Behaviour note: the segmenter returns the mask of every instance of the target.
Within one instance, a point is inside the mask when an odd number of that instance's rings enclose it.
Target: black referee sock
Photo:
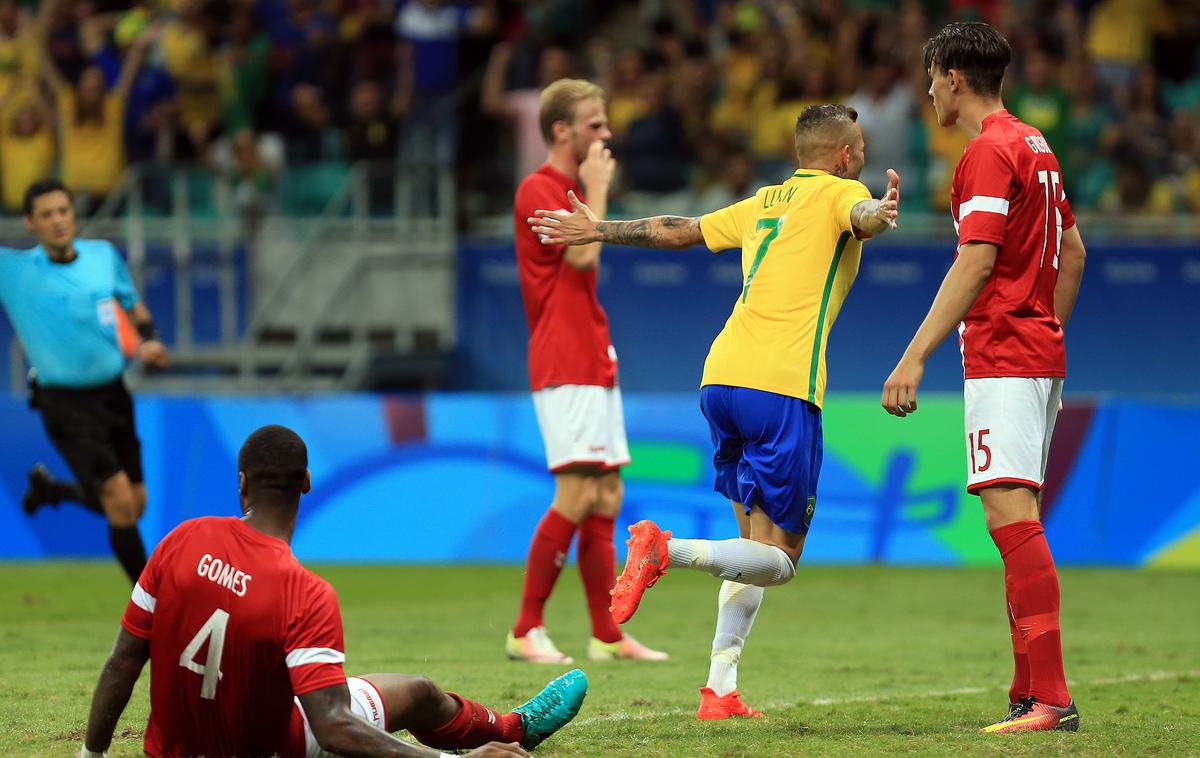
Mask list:
[[[104,511],[97,499],[87,497],[81,485],[75,481],[55,479],[48,484],[47,492],[54,502],[67,501],[79,503],[92,512],[103,515]]]
[[[115,556],[132,583],[136,583],[146,563],[146,555],[142,539],[136,525],[120,527],[109,524],[108,528],[110,545]]]

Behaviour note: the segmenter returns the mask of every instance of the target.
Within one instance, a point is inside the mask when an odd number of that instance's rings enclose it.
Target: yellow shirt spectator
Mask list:
[[[67,88],[58,94],[58,108],[62,155],[62,176],[64,183],[74,191],[90,193],[100,197],[105,196],[117,187],[125,166],[123,126],[125,102],[123,97],[112,93],[105,95],[102,120],[79,123],[76,116],[75,94]]]
[[[34,181],[51,175],[54,167],[55,149],[53,134],[43,115],[28,95],[8,105],[0,116],[0,165],[4,166],[0,173],[0,199],[9,211],[17,212],[21,210],[25,191]]]
[[[1150,46],[1150,23],[1156,12],[1157,0],[1105,0],[1092,9],[1086,31],[1086,49],[1090,57],[1098,61],[1128,64],[1136,64],[1147,60]]]

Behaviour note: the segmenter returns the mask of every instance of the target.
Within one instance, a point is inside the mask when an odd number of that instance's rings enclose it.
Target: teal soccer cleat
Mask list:
[[[578,669],[573,669],[550,682],[541,692],[513,710],[520,715],[524,734],[521,744],[525,749],[533,749],[572,720],[577,714],[587,693],[588,682],[585,673]]]

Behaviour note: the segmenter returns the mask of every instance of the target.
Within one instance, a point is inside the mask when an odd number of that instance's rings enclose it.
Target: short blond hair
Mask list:
[[[553,124],[558,121],[571,122],[574,117],[575,109],[579,102],[589,99],[605,100],[604,90],[598,85],[587,80],[564,78],[552,83],[541,91],[539,121],[544,140],[549,144],[553,142]]]

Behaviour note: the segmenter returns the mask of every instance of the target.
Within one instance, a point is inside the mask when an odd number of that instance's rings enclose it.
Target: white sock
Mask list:
[[[719,541],[687,539],[668,539],[669,566],[703,570],[716,577],[761,587],[782,585],[795,577],[795,567],[787,553],[778,547],[743,538]]]
[[[723,696],[737,689],[737,667],[744,646],[763,598],[765,590],[761,587],[725,580],[719,592],[717,624],[712,646],[709,677],[706,686],[712,689],[717,696]]]

